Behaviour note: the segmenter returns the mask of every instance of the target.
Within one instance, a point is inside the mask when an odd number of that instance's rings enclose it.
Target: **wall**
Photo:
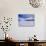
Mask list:
[[[45,35],[44,37],[45,33],[45,17],[46,13],[44,12],[46,12],[46,8],[35,8],[31,7],[28,0],[0,0],[0,17],[6,16],[7,17],[12,17],[13,19],[12,25],[10,31],[7,32],[11,35],[9,36],[12,37],[15,39],[16,37],[16,40],[26,40],[30,38],[28,37],[32,37],[35,33],[37,35],[37,39],[41,40],[45,40]],[[35,27],[19,27],[18,24],[18,14],[22,14],[22,13],[26,14],[24,13],[31,14],[35,14]],[[2,39],[2,35],[0,38],[1,39]],[[1,34],[2,32],[3,31],[0,32]]]

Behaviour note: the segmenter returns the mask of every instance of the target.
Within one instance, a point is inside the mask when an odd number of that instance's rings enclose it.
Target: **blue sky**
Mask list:
[[[19,14],[19,18],[25,18],[23,19],[27,18],[31,18],[30,17],[34,18],[34,15],[32,14]]]

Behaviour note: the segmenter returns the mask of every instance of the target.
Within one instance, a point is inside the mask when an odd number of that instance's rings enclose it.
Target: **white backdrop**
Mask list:
[[[30,38],[28,37],[32,37],[35,33],[37,35],[37,39],[42,40],[44,40],[46,36],[44,35],[46,34],[45,31],[45,18],[46,12],[46,8],[32,8],[30,5],[28,0],[0,0],[0,17],[6,16],[6,17],[9,16],[7,17],[12,17],[13,19],[12,25],[10,31],[7,32],[11,35],[12,38],[13,36],[14,40],[16,37],[16,40],[26,40]],[[31,14],[35,14],[35,27],[19,27],[18,24],[18,14],[23,14],[21,13],[26,14],[24,13]],[[3,39],[5,38],[1,36],[4,36],[2,35],[2,31],[0,31],[0,39],[4,38]],[[0,19],[1,19],[2,18],[0,18]]]

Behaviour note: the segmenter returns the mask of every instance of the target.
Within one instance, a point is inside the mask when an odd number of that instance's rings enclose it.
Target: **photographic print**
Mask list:
[[[33,27],[35,24],[35,18],[34,14],[18,14],[18,23],[20,27]]]

